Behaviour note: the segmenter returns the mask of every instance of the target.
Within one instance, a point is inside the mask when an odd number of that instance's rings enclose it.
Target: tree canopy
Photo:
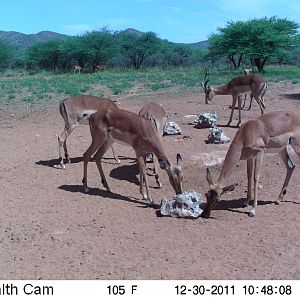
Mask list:
[[[210,43],[209,50],[211,58],[214,58],[222,56],[226,56],[236,68],[240,66],[244,58],[249,58],[259,71],[262,71],[267,60],[273,57],[277,57],[282,56],[283,52],[291,47],[297,34],[298,24],[293,21],[274,17],[266,18],[254,19],[244,22],[229,22],[225,28],[218,28],[218,33],[212,34],[209,39]]]

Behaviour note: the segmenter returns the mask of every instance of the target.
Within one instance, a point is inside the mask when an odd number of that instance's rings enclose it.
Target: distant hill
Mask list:
[[[192,49],[204,49],[208,48],[209,44],[210,43],[206,40],[207,41],[203,41],[195,43],[177,43],[171,42],[172,44],[176,44],[184,46],[187,46],[191,48]],[[129,28],[125,30],[120,32],[121,34],[124,33],[128,33],[135,34],[139,36],[143,35],[144,33],[138,30],[131,28]]]
[[[0,39],[3,39],[7,41],[11,44],[17,46],[19,49],[24,50],[30,46],[37,42],[47,42],[53,40],[60,39],[64,39],[70,36],[67,35],[49,31],[42,31],[36,34],[26,34],[18,32],[10,31],[0,31]],[[203,48],[204,49],[208,47],[208,41],[203,41],[196,43],[172,43],[177,44],[190,47],[190,48],[195,49]],[[144,33],[133,28],[129,28],[119,33],[130,33],[138,35],[142,35]]]
[[[7,41],[11,44],[16,46],[21,49],[25,49],[37,42],[47,42],[51,40],[62,39],[66,38],[69,36],[63,34],[55,33],[57,32],[46,31],[42,31],[36,34],[26,34],[18,32],[10,31],[0,31],[0,39],[6,40]]]
[[[194,43],[182,44],[185,45],[193,49],[207,49],[209,45],[209,41],[207,39],[206,41],[196,42],[198,43]]]

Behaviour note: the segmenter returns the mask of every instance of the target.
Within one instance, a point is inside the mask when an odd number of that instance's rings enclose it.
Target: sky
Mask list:
[[[79,35],[91,30],[99,30],[106,26],[111,30],[118,31],[133,28],[143,32],[151,31],[157,33],[158,37],[172,42],[191,43],[207,40],[209,35],[217,32],[217,27],[225,27],[228,21],[244,21],[255,18],[270,17],[286,18],[300,24],[300,0],[171,0],[53,0],[49,1],[41,0],[0,0],[1,7],[0,14],[0,30],[7,31],[15,31],[30,34],[37,33],[41,31],[52,31],[69,35]]]

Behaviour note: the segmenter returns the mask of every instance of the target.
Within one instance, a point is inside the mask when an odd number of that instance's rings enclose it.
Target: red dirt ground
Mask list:
[[[111,159],[105,159],[103,164],[112,193],[105,192],[101,184],[95,162],[89,163],[88,184],[91,189],[89,194],[83,194],[81,182],[83,169],[81,156],[90,144],[90,134],[87,126],[74,131],[68,143],[72,164],[65,170],[52,168],[57,162],[58,150],[56,134],[63,130],[63,121],[56,106],[41,110],[30,110],[31,118],[6,118],[0,128],[1,140],[0,211],[0,249],[0,279],[300,279],[300,227],[299,222],[300,202],[299,198],[300,168],[296,168],[290,183],[285,200],[280,206],[274,204],[282,186],[285,174],[285,169],[278,156],[273,154],[266,155],[261,176],[257,214],[256,218],[249,218],[241,203],[246,194],[246,164],[242,161],[227,183],[240,183],[235,191],[223,197],[217,209],[212,212],[210,219],[184,219],[169,217],[160,217],[157,213],[162,196],[170,197],[174,194],[164,171],[160,172],[163,185],[162,189],[156,189],[154,178],[150,176],[151,192],[157,207],[150,207],[140,198],[138,182],[138,171],[133,150],[122,145],[115,145],[116,152],[121,156],[122,164],[118,165]],[[167,95],[152,95],[146,96],[132,95],[113,97],[119,102],[119,106],[137,113],[145,101],[156,101],[162,104],[168,113],[169,119],[180,124],[184,133],[180,136],[168,136],[163,138],[163,143],[170,160],[174,162],[177,151],[183,156],[184,190],[195,190],[204,195],[208,188],[205,176],[205,164],[223,159],[229,145],[214,145],[205,143],[209,129],[195,129],[184,116],[217,111],[219,124],[226,124],[230,113],[229,106],[232,99],[228,96],[216,96],[211,106],[204,105],[204,94],[193,93],[181,96]],[[266,97],[267,112],[275,110],[299,111],[300,87],[288,83],[270,84]],[[258,107],[255,103],[251,111],[243,110],[242,115],[243,121],[260,116]],[[221,166],[220,162],[212,167],[213,179],[217,179]],[[232,138],[237,129],[224,127],[225,134]],[[293,155],[295,163],[299,165],[299,160]],[[105,157],[112,158],[109,150]]]

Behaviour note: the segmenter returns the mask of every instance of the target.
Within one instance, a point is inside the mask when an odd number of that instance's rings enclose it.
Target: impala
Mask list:
[[[91,114],[101,109],[116,108],[117,106],[114,102],[109,99],[93,96],[81,95],[79,96],[72,96],[63,100],[60,104],[60,111],[61,115],[64,119],[65,125],[64,131],[60,134],[58,138],[59,148],[59,164],[64,170],[65,168],[62,157],[62,148],[64,148],[65,157],[68,163],[70,163],[66,142],[67,138],[73,131],[73,130],[81,125],[89,125],[88,119]],[[120,162],[116,156],[112,146],[113,155],[116,161],[120,164]]]
[[[76,72],[80,73],[82,69],[82,67],[78,65],[75,65],[74,68],[74,75]]]
[[[213,99],[214,95],[232,95],[231,114],[227,126],[229,126],[232,121],[233,114],[237,100],[238,100],[239,120],[236,127],[239,127],[241,123],[241,102],[242,100],[240,96],[245,93],[250,92],[253,96],[257,102],[261,110],[261,114],[263,114],[265,106],[262,98],[266,91],[267,87],[267,83],[265,79],[261,76],[252,74],[240,76],[234,78],[227,84],[219,86],[210,86],[208,85],[210,78],[210,72],[206,71],[205,77],[205,81],[202,85],[204,89],[205,93],[205,100],[206,104],[210,104],[212,99]]]
[[[90,116],[89,120],[92,139],[91,145],[83,155],[84,161],[83,186],[84,192],[88,192],[87,183],[87,169],[88,163],[92,155],[96,152],[94,156],[101,178],[102,183],[106,190],[110,191],[109,187],[104,174],[101,163],[101,159],[107,150],[114,141],[125,143],[133,147],[136,154],[140,172],[140,192],[144,199],[148,200],[152,204],[154,203],[149,192],[148,181],[146,173],[145,159],[146,153],[154,153],[158,159],[161,168],[165,170],[169,176],[169,180],[176,194],[182,193],[182,185],[183,177],[181,169],[181,156],[177,153],[177,165],[171,165],[165,153],[161,143],[160,138],[148,119],[127,111],[119,109],[109,109],[105,110],[100,110]],[[144,191],[144,182],[146,187],[146,194]]]
[[[204,212],[202,214],[203,217],[209,217],[211,211],[217,204],[222,194],[230,190],[231,192],[236,185],[225,186],[225,182],[233,172],[240,160],[247,160],[247,175],[248,183],[247,198],[245,204],[248,205],[252,199],[252,178],[254,181],[254,199],[252,207],[248,216],[255,216],[255,209],[257,205],[257,198],[258,186],[263,157],[265,152],[278,152],[286,167],[287,171],[283,186],[279,195],[275,203],[279,204],[286,192],[287,187],[295,167],[288,153],[287,148],[290,144],[300,159],[300,114],[284,112],[271,112],[243,124],[236,134],[227,152],[218,181],[214,185],[210,172],[207,167],[207,179],[210,189],[206,194],[207,202]]]
[[[140,110],[139,115],[144,117],[148,119],[150,121],[157,132],[160,138],[162,138],[163,134],[163,130],[165,125],[167,121],[167,118],[166,113],[161,105],[155,102],[149,102],[144,105],[142,109]],[[156,157],[152,155],[153,159],[153,174],[155,177],[158,187],[162,187],[159,177],[159,175],[156,166]]]
[[[106,70],[106,65],[104,64],[98,64],[100,65],[96,65],[93,67],[94,71],[95,72],[99,71],[103,71]]]

